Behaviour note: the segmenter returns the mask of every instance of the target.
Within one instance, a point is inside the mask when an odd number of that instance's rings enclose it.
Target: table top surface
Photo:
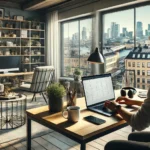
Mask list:
[[[35,72],[15,72],[17,73],[12,73],[0,74],[0,77],[5,77],[18,76],[27,75],[31,75]]]
[[[66,120],[68,119],[63,118],[62,114],[61,112],[57,113],[55,113],[49,112],[48,106],[45,106],[37,108],[27,110],[27,115],[32,119],[42,124],[43,123],[47,125],[49,126],[47,127],[53,127],[56,131],[60,131],[64,133],[66,133],[77,138],[81,140],[90,138],[93,136],[97,136],[95,135],[100,134],[108,130],[110,130],[116,127],[126,124],[126,121],[122,119],[119,115],[115,115],[111,117],[109,117],[93,112],[86,109],[85,99],[84,97],[82,98],[78,98],[77,101],[77,106],[80,106],[81,110],[80,120],[76,123],[71,123]],[[106,121],[106,122],[100,125],[96,125],[92,123],[88,122],[84,120],[84,116],[85,117],[91,115],[92,115],[101,119],[107,120]],[[140,100],[142,99],[136,96],[134,99],[138,99]]]
[[[3,100],[2,97],[3,96],[0,96],[1,100],[0,99],[0,103],[3,102],[7,103],[8,102],[21,101],[26,99],[26,96],[22,94],[20,95],[21,94],[18,95],[17,93],[13,95],[10,95],[10,97],[16,97],[14,99],[10,99],[6,100],[8,99]],[[8,97],[9,99],[9,96]]]

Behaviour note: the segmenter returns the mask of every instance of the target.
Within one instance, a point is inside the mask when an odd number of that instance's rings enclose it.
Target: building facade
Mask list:
[[[150,49],[146,48],[138,49],[140,48],[134,48],[136,49],[132,50],[126,58],[125,61],[125,69],[128,70],[132,70],[130,71],[134,70],[135,74],[136,87],[139,88],[144,89],[148,89],[150,84]],[[129,71],[128,73],[130,73]]]

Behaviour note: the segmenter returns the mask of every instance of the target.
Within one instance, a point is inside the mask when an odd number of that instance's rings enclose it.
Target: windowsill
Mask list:
[[[74,78],[72,77],[73,78],[69,77],[60,77],[59,80],[68,81],[74,81]]]

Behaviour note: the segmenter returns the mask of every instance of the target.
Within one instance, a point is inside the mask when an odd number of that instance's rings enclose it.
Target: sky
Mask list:
[[[64,23],[63,27],[64,25],[64,38],[68,38],[68,34],[71,39],[73,34],[78,32],[79,28],[78,29],[79,25],[79,21],[73,21],[69,23]],[[89,32],[91,32],[92,28],[92,19],[83,19],[85,20],[81,20],[80,23],[80,35],[82,32],[83,27],[86,27],[87,31],[87,37],[89,37]]]
[[[106,14],[104,16],[104,31],[107,32],[107,29],[110,28],[111,24],[111,22],[117,22],[115,23],[120,24],[120,33],[122,33],[122,28],[125,27],[129,30],[127,31],[133,31],[134,29],[134,10],[132,9],[127,9],[129,10],[120,11],[112,13]],[[140,7],[136,8],[136,21],[141,21],[143,24],[143,28],[145,34],[145,30],[148,28],[148,24],[150,24],[150,6],[143,6],[145,7]]]

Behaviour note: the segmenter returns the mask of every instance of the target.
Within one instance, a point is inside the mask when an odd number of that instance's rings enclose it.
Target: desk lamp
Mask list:
[[[102,55],[99,51],[97,47],[93,53],[92,52],[87,61],[89,61],[91,63],[96,63],[103,64],[104,63],[104,59]]]

